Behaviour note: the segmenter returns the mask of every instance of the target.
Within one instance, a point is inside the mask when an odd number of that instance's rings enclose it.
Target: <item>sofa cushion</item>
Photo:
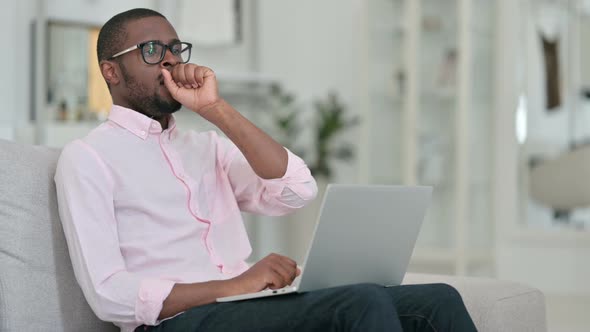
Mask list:
[[[443,283],[449,284],[458,290],[479,332],[509,331],[531,331],[538,332],[547,331],[544,295],[540,290],[514,282],[485,278],[480,278],[407,273],[402,283],[408,284]]]
[[[0,140],[0,331],[117,331],[113,324],[102,322],[94,315],[87,303],[74,277],[64,236],[58,214],[53,176],[59,154],[58,150],[42,147],[38,147]]]

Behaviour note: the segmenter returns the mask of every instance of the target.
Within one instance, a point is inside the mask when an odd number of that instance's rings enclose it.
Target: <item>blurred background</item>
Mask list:
[[[0,88],[4,105],[0,110],[0,138],[57,147],[82,136],[107,118],[111,100],[95,60],[98,30],[112,15],[136,7],[152,8],[164,14],[176,28],[181,40],[194,43],[192,62],[212,67],[218,75],[220,93],[247,117],[306,160],[318,180],[321,192],[327,183],[434,185],[434,196],[410,263],[410,271],[491,277],[518,281],[540,288],[546,295],[550,331],[588,331],[582,319],[590,306],[590,98],[590,38],[590,1],[582,0],[196,0],[11,0],[3,2],[0,23],[3,71]],[[303,260],[319,208],[319,200],[289,218],[245,217],[254,248],[252,261],[276,251]],[[208,130],[216,129],[186,109],[176,114],[180,129]]]

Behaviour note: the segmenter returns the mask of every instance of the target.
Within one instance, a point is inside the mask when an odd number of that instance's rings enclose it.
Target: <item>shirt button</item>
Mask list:
[[[151,126],[153,127],[151,128],[155,128],[153,129],[157,128],[157,124],[155,123],[154,122]]]
[[[141,131],[140,133],[143,137],[144,135],[145,137],[146,133],[145,131]]]

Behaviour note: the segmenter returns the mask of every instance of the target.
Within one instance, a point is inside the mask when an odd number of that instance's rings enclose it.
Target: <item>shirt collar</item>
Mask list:
[[[145,115],[128,108],[117,105],[113,105],[110,112],[108,119],[116,123],[135,135],[145,140],[150,134],[160,134],[162,130],[161,124],[157,121],[150,118]],[[174,116],[170,115],[168,129],[171,133],[176,128],[176,122]]]

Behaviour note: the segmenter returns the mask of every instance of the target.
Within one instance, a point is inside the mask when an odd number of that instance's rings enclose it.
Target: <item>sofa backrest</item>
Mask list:
[[[0,140],[0,332],[23,331],[119,331],[114,325],[100,321],[90,309],[74,276],[58,212],[53,178],[60,150],[22,144]]]

